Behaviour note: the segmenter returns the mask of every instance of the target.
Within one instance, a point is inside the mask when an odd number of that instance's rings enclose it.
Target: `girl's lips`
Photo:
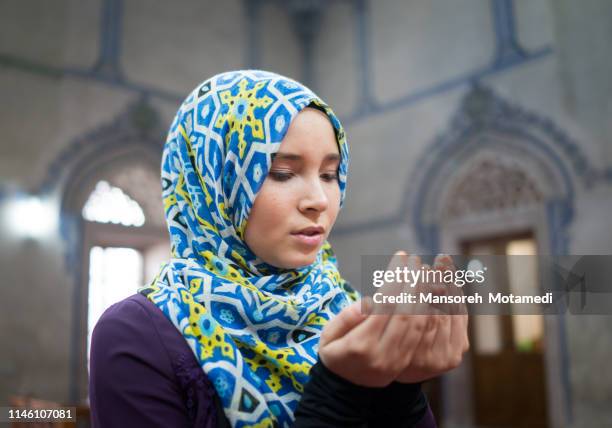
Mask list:
[[[308,235],[300,233],[296,234],[292,234],[298,241],[306,245],[311,246],[315,246],[320,245],[324,237],[324,233],[320,233],[312,235]]]

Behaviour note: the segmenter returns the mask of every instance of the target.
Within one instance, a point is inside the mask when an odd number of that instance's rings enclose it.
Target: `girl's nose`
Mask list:
[[[300,201],[299,206],[300,211],[314,210],[320,212],[326,210],[329,204],[329,199],[324,188],[324,184],[318,176],[313,179],[308,179],[306,182],[303,195]]]

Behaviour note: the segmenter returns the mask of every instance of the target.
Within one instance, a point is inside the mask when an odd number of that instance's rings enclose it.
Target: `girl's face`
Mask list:
[[[254,253],[266,263],[281,268],[293,269],[313,263],[320,248],[327,238],[336,220],[340,206],[340,190],[338,180],[338,170],[340,156],[333,128],[326,114],[314,108],[305,108],[292,121],[287,133],[281,144],[278,152],[274,154],[271,168],[255,200],[249,216],[245,232],[245,241]],[[319,228],[318,232],[314,229],[303,231],[308,228]]]

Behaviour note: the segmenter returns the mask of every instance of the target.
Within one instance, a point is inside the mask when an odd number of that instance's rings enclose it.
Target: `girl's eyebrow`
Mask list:
[[[277,159],[283,159],[296,161],[304,159],[301,155],[293,153],[285,152],[278,152],[271,154],[272,160]],[[328,161],[335,160],[340,161],[340,155],[337,153],[330,153],[325,156],[324,161]]]

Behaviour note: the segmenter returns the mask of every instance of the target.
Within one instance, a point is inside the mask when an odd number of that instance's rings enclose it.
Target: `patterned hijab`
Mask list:
[[[266,71],[246,70],[219,74],[199,85],[184,101],[172,123],[163,152],[162,167],[163,202],[171,241],[172,257],[149,286],[141,287],[138,291],[151,300],[180,331],[216,390],[232,427],[289,427],[292,421],[311,367],[316,361],[320,334],[326,322],[359,296],[339,274],[335,256],[328,241],[324,243],[313,264],[296,269],[283,269],[265,263],[254,254],[243,240],[250,210],[270,168],[272,154],[277,152],[291,122],[304,107],[311,106],[325,112],[333,126],[341,157],[339,168],[340,208],[344,201],[349,154],[342,126],[332,110],[308,88],[290,79]]]

